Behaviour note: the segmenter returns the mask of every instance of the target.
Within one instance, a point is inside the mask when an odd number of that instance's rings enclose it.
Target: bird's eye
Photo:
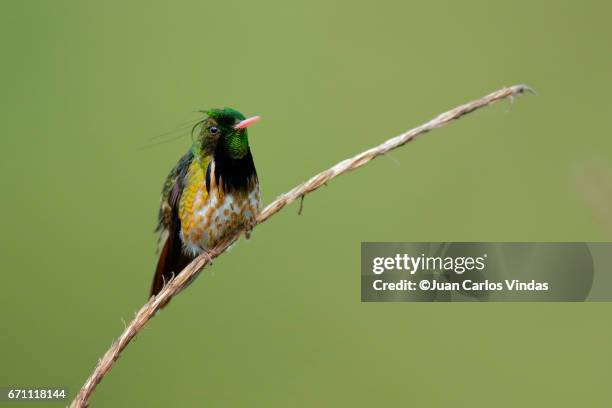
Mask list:
[[[210,126],[208,130],[211,135],[217,135],[219,132],[219,128],[215,126]]]

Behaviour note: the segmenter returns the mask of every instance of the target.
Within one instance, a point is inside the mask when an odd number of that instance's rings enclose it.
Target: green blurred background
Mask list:
[[[601,1],[503,1],[251,2],[224,1],[138,2],[28,1],[4,0],[0,5],[2,117],[0,142],[3,197],[1,207],[2,324],[0,386],[64,385],[74,395],[104,351],[146,299],[156,259],[155,223],[161,185],[166,174],[190,143],[189,135],[154,147],[151,138],[196,117],[193,110],[228,105],[265,119],[252,128],[250,137],[265,202],[334,163],[419,124],[442,111],[506,85],[526,82],[540,94],[480,111],[341,178],[306,198],[302,216],[293,205],[256,230],[251,241],[241,241],[145,328],[91,398],[93,407],[314,407],[418,406],[422,407],[611,406],[610,374],[612,331],[610,303],[360,304],[360,241],[612,241],[611,103],[612,69],[610,3]]]

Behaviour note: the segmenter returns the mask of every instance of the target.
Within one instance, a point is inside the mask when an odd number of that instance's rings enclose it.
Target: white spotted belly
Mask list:
[[[252,223],[259,212],[260,202],[260,197],[258,185],[250,193],[242,192],[227,194],[219,194],[217,188],[207,194],[205,190],[197,191],[191,216],[181,220],[182,227],[180,236],[187,253],[195,256],[217,244],[225,235],[235,229]]]

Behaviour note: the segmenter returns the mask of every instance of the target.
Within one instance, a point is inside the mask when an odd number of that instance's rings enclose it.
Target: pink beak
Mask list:
[[[248,118],[239,122],[239,123],[234,126],[234,129],[244,129],[256,122],[260,120],[262,118],[259,116],[254,116],[249,118]]]

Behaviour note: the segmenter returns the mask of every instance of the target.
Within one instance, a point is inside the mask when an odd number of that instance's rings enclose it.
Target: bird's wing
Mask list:
[[[163,235],[164,231],[172,228],[173,224],[178,221],[178,217],[173,216],[178,214],[178,207],[185,184],[185,179],[190,165],[193,159],[193,154],[190,150],[181,158],[168,175],[162,189],[161,202],[158,217],[158,224],[156,230]]]
[[[181,271],[191,260],[182,250],[182,244],[180,236],[181,224],[178,214],[178,210],[182,194],[186,183],[186,179],[189,168],[193,160],[193,154],[190,150],[183,156],[169,174],[163,186],[160,207],[158,217],[158,223],[156,231],[160,232],[160,242],[161,250],[155,274],[153,280],[150,295],[156,295],[163,287],[165,283],[171,279],[173,275]]]

